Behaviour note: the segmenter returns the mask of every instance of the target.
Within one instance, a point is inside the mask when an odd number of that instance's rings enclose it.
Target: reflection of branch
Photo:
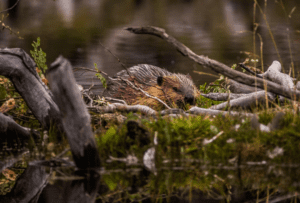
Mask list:
[[[263,80],[263,79],[251,76],[232,69],[226,65],[217,61],[202,55],[198,55],[191,50],[183,44],[179,42],[173,37],[166,33],[164,29],[150,26],[148,27],[130,27],[125,29],[136,34],[148,34],[156,36],[161,38],[166,41],[177,49],[183,55],[188,57],[197,63],[206,67],[210,67],[210,68],[218,73],[220,73],[227,77],[232,79],[238,82],[252,86],[258,85],[256,86],[263,89],[266,83],[268,91],[277,94],[284,96],[288,98],[294,99],[295,94],[295,99],[300,100],[300,91],[293,91],[293,89],[277,84],[273,82]]]
[[[7,9],[0,12],[0,14],[8,11],[12,9],[18,4],[20,0],[18,0],[13,6]]]

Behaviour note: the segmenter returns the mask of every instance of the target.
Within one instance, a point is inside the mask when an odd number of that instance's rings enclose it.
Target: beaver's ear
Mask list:
[[[193,78],[189,75],[189,72],[186,76],[191,79]]]
[[[164,78],[162,76],[158,76],[160,77],[157,77],[157,83],[160,87],[162,85]]]

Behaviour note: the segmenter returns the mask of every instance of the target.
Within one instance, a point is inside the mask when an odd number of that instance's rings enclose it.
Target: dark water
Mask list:
[[[118,57],[120,61],[129,67],[137,64],[146,63],[165,68],[172,72],[189,73],[197,85],[214,80],[214,77],[195,74],[193,70],[214,73],[200,66],[183,56],[167,43],[153,36],[130,34],[124,27],[152,25],[164,28],[171,35],[200,55],[204,55],[230,66],[243,61],[250,56],[244,53],[254,53],[253,38],[253,0],[243,1],[225,0],[204,1],[198,0],[103,0],[83,1],[61,0],[44,2],[27,0],[22,0],[14,13],[4,19],[4,23],[8,25],[15,31],[19,31],[23,41],[18,38],[7,30],[3,30],[0,34],[0,47],[21,47],[28,52],[32,49],[31,44],[37,37],[41,38],[42,48],[47,54],[48,65],[54,61],[57,56],[61,54],[70,60],[75,67],[84,67],[93,68],[95,62],[101,70],[111,75],[123,69],[118,60],[102,47],[101,43]],[[260,10],[256,6],[255,21],[258,25],[257,32],[260,36],[255,35],[256,54],[260,56],[261,37],[263,44],[263,64],[268,67],[274,59],[281,61],[286,71],[288,71],[293,60],[297,71],[299,66],[300,28],[300,12],[298,11],[299,1],[284,1],[284,9],[279,1],[260,1],[261,10],[266,14],[267,24]],[[88,85],[92,83],[92,73],[78,76],[76,77],[80,82]],[[0,2],[1,8],[6,8],[8,0]],[[278,52],[278,54],[270,35],[270,30],[274,38]],[[289,19],[288,15],[294,7],[297,7]]]
[[[200,66],[183,56],[167,43],[153,36],[130,34],[124,27],[152,25],[164,28],[168,33],[200,55],[204,55],[229,65],[242,62],[254,52],[253,37],[253,0],[223,0],[98,0],[59,0],[53,1],[21,0],[18,6],[8,17],[4,16],[3,22],[14,31],[19,31],[22,39],[5,29],[0,32],[0,48],[9,47],[21,47],[27,52],[32,49],[31,43],[40,37],[42,49],[47,53],[47,60],[48,64],[54,61],[60,54],[69,59],[74,67],[84,67],[93,68],[95,62],[99,69],[111,75],[123,69],[118,60],[101,45],[113,52],[122,63],[129,67],[137,64],[146,63],[165,68],[172,72],[189,73],[197,85],[212,81],[215,77],[197,74],[192,71],[201,71],[214,74],[213,72]],[[185,166],[164,166],[156,172],[147,170],[141,165],[130,167],[122,165],[114,165],[101,171],[101,176],[94,179],[60,181],[53,181],[45,187],[43,180],[49,177],[50,172],[44,168],[28,168],[28,177],[34,177],[39,174],[40,179],[34,183],[42,182],[37,187],[42,190],[40,202],[89,202],[82,193],[97,197],[97,202],[129,202],[135,200],[147,202],[156,201],[173,202],[254,202],[258,198],[263,202],[269,196],[273,202],[296,202],[299,188],[299,166],[256,166],[224,167],[218,166],[207,168],[198,163]],[[259,1],[262,11],[266,13],[266,22],[258,7],[256,7],[255,21],[258,25],[255,37],[255,53],[260,57],[260,47],[263,46],[263,63],[266,67],[271,64],[273,60],[280,60],[287,72],[293,62],[295,66],[296,74],[299,70],[300,22],[299,1],[284,1],[284,9],[279,1]],[[93,73],[80,74],[77,71],[76,76],[78,81],[88,86],[93,83]],[[55,169],[56,176],[61,177],[70,176],[63,169]],[[0,5],[0,10],[6,9],[9,0],[1,0]],[[293,7],[297,7],[289,19],[288,17]],[[274,38],[276,47],[270,34],[270,30]]]

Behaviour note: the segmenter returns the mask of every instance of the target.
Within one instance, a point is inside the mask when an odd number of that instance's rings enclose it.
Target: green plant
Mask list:
[[[33,41],[32,45],[34,49],[33,52],[31,49],[30,52],[33,58],[36,63],[39,70],[41,70],[41,72],[38,72],[40,76],[45,73],[46,69],[47,71],[46,58],[46,53],[42,51],[41,47],[38,51],[38,49],[40,45],[40,39],[38,36],[36,43],[35,41]]]
[[[100,78],[100,80],[102,84],[105,89],[107,88],[107,84],[106,80],[101,74],[98,68],[97,69],[97,65],[98,64],[94,63],[95,69],[97,72],[95,75],[99,80]]]

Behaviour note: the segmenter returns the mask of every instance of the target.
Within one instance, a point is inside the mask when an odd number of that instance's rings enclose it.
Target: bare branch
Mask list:
[[[20,0],[18,0],[13,6],[7,9],[0,12],[0,14],[8,11],[12,9],[18,4]]]
[[[298,101],[300,98],[300,91],[294,90],[284,86],[282,86],[273,82],[267,81],[265,82],[263,79],[251,76],[232,69],[226,65],[215,60],[209,58],[202,55],[197,55],[187,47],[178,41],[173,37],[167,34],[164,29],[156,27],[151,26],[147,27],[130,27],[125,29],[136,34],[148,34],[156,36],[161,38],[169,43],[177,49],[183,55],[188,57],[197,63],[205,67],[209,67],[213,70],[224,75],[225,76],[234,80],[241,83],[251,86],[257,85],[257,87],[264,89],[264,84],[266,83],[268,91],[277,94],[284,96],[288,98],[294,99],[294,95]]]

